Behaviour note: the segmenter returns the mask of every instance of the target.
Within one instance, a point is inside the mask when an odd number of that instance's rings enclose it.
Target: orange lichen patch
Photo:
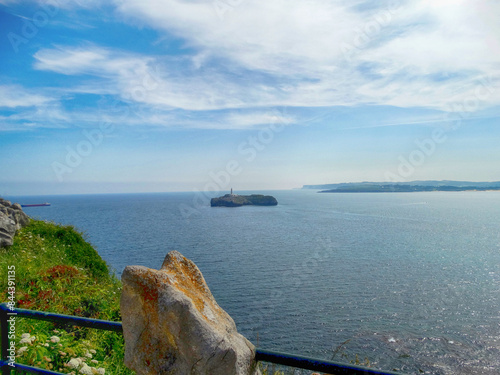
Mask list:
[[[209,322],[214,323],[219,320],[228,321],[233,321],[218,305],[210,291],[200,271],[196,265],[176,251],[171,251],[166,257],[161,269],[155,270],[140,266],[133,266],[127,267],[124,273],[124,277],[127,278],[136,285],[134,288],[139,295],[143,302],[143,308],[147,314],[154,316],[159,296],[165,288],[173,288],[182,294],[191,301],[196,310]]]
[[[165,335],[166,335],[169,345],[175,349],[176,351],[178,348],[175,336],[168,328],[169,327],[165,327],[164,330]],[[177,319],[175,315],[171,312],[166,316],[167,321],[174,321]]]
[[[198,267],[191,261],[176,252],[170,252],[167,256],[160,271],[171,276],[173,286],[184,293],[193,303],[196,308],[205,319],[209,320],[213,320],[213,316],[207,316],[207,307],[211,313],[219,314],[221,310],[215,301]]]
[[[157,301],[158,297],[158,291],[163,282],[158,276],[157,271],[149,269],[145,269],[141,277],[136,280],[140,288],[140,293],[142,298],[146,301]]]

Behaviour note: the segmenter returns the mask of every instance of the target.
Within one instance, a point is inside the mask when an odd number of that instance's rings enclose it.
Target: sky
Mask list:
[[[106,0],[0,0],[0,195],[28,195],[188,191],[297,189],[305,185],[343,182],[437,180],[500,181],[500,22],[500,2],[489,0],[364,1],[360,0]]]

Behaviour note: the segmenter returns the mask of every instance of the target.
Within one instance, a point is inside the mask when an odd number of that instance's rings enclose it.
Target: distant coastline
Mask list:
[[[389,182],[371,182],[349,183],[330,184],[320,185],[304,185],[302,189],[311,189],[320,190],[319,193],[369,193],[412,192],[428,192],[437,191],[452,192],[475,191],[500,191],[500,182],[484,182],[452,181],[448,180],[440,181],[429,180],[431,181],[418,181],[393,183]]]

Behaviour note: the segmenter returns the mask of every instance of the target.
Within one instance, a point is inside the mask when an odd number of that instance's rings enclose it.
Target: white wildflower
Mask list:
[[[90,349],[90,353],[95,354],[96,354],[96,350],[92,349]]]
[[[103,368],[92,368],[92,370],[93,374],[98,375],[104,375],[105,373],[105,369]]]
[[[24,346],[22,347],[17,350],[17,354],[20,355],[21,355],[29,348],[26,346]]]
[[[60,340],[61,339],[57,336],[52,336],[51,338],[50,336],[50,341],[54,343],[58,343]]]
[[[71,369],[76,369],[80,366],[81,362],[82,361],[78,358],[73,358],[65,365],[68,367],[73,368]]]
[[[93,359],[89,362],[96,364],[98,364],[98,361],[94,359]]]
[[[45,347],[49,347],[49,344],[48,343],[44,343],[43,346]]]
[[[20,339],[19,344],[32,344],[32,343],[36,338],[35,336],[31,336],[29,333],[25,333],[20,336],[22,337],[21,340]]]
[[[85,375],[93,375],[92,368],[86,364],[84,363],[79,371],[81,373]]]
[[[84,354],[84,356],[88,358],[92,358],[93,357],[91,353],[87,350],[86,350]]]

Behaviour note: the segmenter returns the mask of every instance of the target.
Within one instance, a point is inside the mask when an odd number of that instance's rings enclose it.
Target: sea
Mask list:
[[[49,207],[25,208],[25,212],[35,218],[75,226],[96,249],[119,277],[126,265],[140,265],[159,269],[168,251],[176,250],[195,262],[202,272],[218,304],[232,316],[239,331],[260,348],[340,362],[353,362],[384,370],[395,370],[409,374],[500,374],[500,192],[333,193],[300,190],[260,191],[278,198],[279,206],[269,207],[246,206],[237,208],[209,207],[209,197],[198,193],[123,194],[7,197],[22,204],[51,202]]]

